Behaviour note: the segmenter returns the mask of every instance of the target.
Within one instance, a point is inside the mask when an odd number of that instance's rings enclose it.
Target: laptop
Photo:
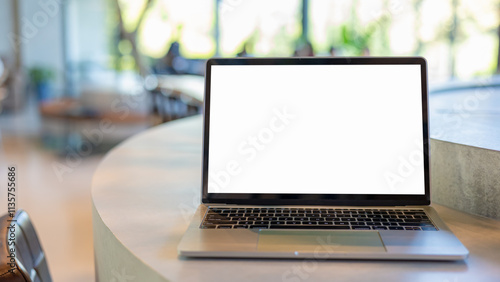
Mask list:
[[[180,257],[295,258],[322,259],[400,259],[423,260],[464,260],[469,252],[449,229],[430,205],[430,180],[427,67],[425,59],[418,57],[368,57],[346,58],[317,57],[313,58],[215,58],[208,60],[206,66],[202,169],[202,201],[178,247]]]

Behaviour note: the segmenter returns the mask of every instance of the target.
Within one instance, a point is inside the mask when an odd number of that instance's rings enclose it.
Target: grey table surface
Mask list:
[[[468,260],[456,262],[409,261],[287,260],[239,259],[188,259],[177,257],[177,246],[191,218],[200,202],[201,162],[201,116],[196,116],[155,127],[124,142],[107,155],[95,172],[92,185],[94,239],[97,281],[314,281],[496,281],[500,280],[500,222],[494,220],[467,214],[439,205],[433,205],[447,224],[470,251]]]
[[[500,85],[493,86],[489,85],[489,81],[482,84],[476,84],[477,87],[467,87],[441,92],[439,91],[431,92],[429,99],[430,129],[431,138],[482,148],[493,150],[500,151]]]

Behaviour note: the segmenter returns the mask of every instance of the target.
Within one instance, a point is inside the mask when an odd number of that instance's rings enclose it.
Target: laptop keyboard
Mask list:
[[[343,230],[400,230],[423,231],[436,231],[437,229],[422,209],[335,209],[313,208],[247,208],[209,207],[202,223],[200,227],[206,229],[249,229],[253,228],[262,229],[320,229]]]

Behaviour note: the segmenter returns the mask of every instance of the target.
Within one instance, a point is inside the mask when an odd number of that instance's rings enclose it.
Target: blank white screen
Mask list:
[[[425,194],[422,144],[422,111],[420,65],[259,65],[243,66],[217,65],[211,67],[208,193],[265,193],[330,194]]]

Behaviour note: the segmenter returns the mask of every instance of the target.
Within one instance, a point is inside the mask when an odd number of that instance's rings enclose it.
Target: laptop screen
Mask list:
[[[227,194],[362,195],[425,195],[426,185],[424,142],[426,138],[424,131],[423,96],[422,67],[421,63],[350,63],[332,64],[325,59],[324,63],[307,64],[290,62],[286,64],[210,64],[209,101],[209,124],[205,124],[208,159],[206,163],[206,189],[209,194]]]

